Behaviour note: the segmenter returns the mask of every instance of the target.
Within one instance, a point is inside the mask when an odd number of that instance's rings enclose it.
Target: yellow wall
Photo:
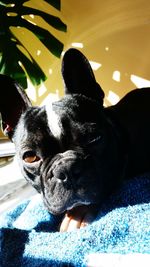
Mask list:
[[[110,90],[121,97],[128,91],[136,87],[145,86],[150,85],[150,62],[149,58],[150,54],[150,2],[147,0],[92,0],[94,1],[88,0],[77,1],[71,0],[64,0],[62,3],[62,12],[68,26],[68,37],[66,47],[69,48],[72,42],[79,42],[84,44],[82,51],[87,55],[90,60],[98,62],[102,65],[95,73],[97,79],[106,93],[106,104],[111,104],[107,99]],[[112,79],[113,75],[118,74],[119,81]],[[146,79],[146,81],[139,79],[141,78]]]
[[[41,25],[49,30],[65,44],[64,49],[65,50],[72,46],[72,43],[82,43],[84,47],[79,49],[91,60],[101,64],[101,66],[95,73],[97,79],[106,93],[106,104],[110,105],[111,103],[107,98],[111,90],[113,92],[118,96],[121,97],[128,91],[136,87],[145,86],[150,85],[150,62],[149,58],[150,50],[150,2],[147,0],[104,0],[61,0],[61,12],[60,12],[53,8],[48,7],[44,1],[31,0],[33,7],[35,3],[41,8],[61,17],[63,21],[67,24],[68,31],[65,33],[55,30],[40,20]],[[50,54],[47,50],[40,46],[40,45],[34,36],[29,37],[29,33],[23,33],[25,34],[21,37],[32,52],[33,55],[45,71],[48,76],[47,80],[45,83],[46,89],[39,93],[37,88],[34,94],[34,101],[39,104],[44,100],[48,93],[55,93],[57,89],[61,97],[63,94],[63,84],[60,71],[61,67],[61,59],[58,59]],[[35,47],[37,47],[43,52],[37,57]],[[20,37],[22,29],[16,29],[20,31]]]
[[[31,5],[42,8],[42,9],[62,18],[63,22],[67,23],[67,33],[57,31],[38,18],[37,19],[40,24],[49,30],[65,44],[64,49],[65,50],[73,46],[72,43],[80,43],[83,47],[79,49],[87,56],[89,60],[99,63],[100,67],[95,72],[97,80],[101,85],[105,92],[105,105],[113,104],[127,92],[135,87],[146,86],[150,86],[150,62],[149,58],[150,50],[150,1],[146,0],[73,0],[61,0],[61,12],[49,6],[43,1],[31,0]],[[35,59],[39,62],[48,77],[42,88],[36,88],[31,87],[28,92],[34,104],[41,104],[45,98],[51,93],[53,94],[57,93],[59,96],[63,96],[63,84],[61,76],[61,60],[51,55],[46,48],[43,48],[33,35],[21,29],[13,29],[14,33],[25,43]],[[37,57],[37,47],[42,52]]]

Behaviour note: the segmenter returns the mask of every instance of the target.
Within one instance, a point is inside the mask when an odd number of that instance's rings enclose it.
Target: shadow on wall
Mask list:
[[[90,60],[97,80],[102,87],[105,93],[105,104],[108,105],[114,104],[129,91],[137,87],[145,87],[150,86],[150,66],[149,55],[150,39],[149,35],[150,19],[150,4],[147,0],[125,1],[119,1],[109,0],[105,1],[94,0],[94,2],[90,0],[84,1],[62,0],[62,10],[61,12],[63,21],[67,24],[67,31],[66,35],[61,36],[65,45],[64,51],[71,47],[77,47]],[[57,99],[63,95],[63,83],[61,75],[61,59],[51,59],[45,50],[44,52],[45,68],[48,75],[47,81],[40,87],[35,89],[29,86],[28,93],[34,103],[41,104]],[[41,53],[37,53],[37,57],[42,57]]]
[[[124,1],[119,1],[109,0],[105,1],[93,0],[95,1],[87,0],[88,1],[61,0],[61,19],[67,24],[67,33],[61,32],[51,27],[38,17],[36,19],[45,30],[50,30],[60,40],[65,44],[64,51],[71,47],[75,47],[82,51],[90,61],[97,80],[105,92],[105,105],[109,105],[114,104],[128,92],[136,87],[145,87],[150,86],[150,66],[149,55],[150,39],[149,35],[150,19],[150,4],[148,0]],[[42,105],[50,101],[54,101],[63,95],[63,83],[61,75],[61,60],[51,55],[45,47],[42,47],[34,35],[21,28],[16,29],[18,38],[28,47],[33,57],[42,68],[46,74],[48,78],[42,85],[35,88],[29,80],[27,93],[34,105]],[[57,16],[58,12],[55,8],[48,10],[45,2],[40,0],[38,5],[44,10]],[[34,20],[32,14],[30,14],[30,19]],[[30,0],[31,4],[34,5],[34,1]]]

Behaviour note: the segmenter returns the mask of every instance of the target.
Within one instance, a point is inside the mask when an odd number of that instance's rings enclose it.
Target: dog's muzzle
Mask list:
[[[75,185],[74,181],[77,182],[77,181],[81,175],[82,170],[83,166],[83,158],[75,153],[73,153],[72,151],[68,151],[62,154],[59,154],[57,158],[52,165],[50,172],[50,177],[46,177],[50,180],[53,176],[54,177],[58,180],[59,180],[65,184],[69,187],[69,185],[74,187]]]
[[[61,213],[77,205],[83,204],[83,201],[86,205],[86,200],[82,200],[82,197],[78,194],[80,189],[83,182],[83,175],[82,175],[84,168],[84,164],[86,157],[84,157],[82,153],[75,152],[75,151],[70,150],[63,153],[58,154],[51,160],[46,160],[43,164],[41,174],[42,172],[41,179],[42,189],[44,201],[50,212],[55,213]]]

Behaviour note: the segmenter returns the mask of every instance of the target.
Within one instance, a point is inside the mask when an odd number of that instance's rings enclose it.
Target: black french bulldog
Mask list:
[[[0,75],[0,86],[3,93],[0,100],[0,110],[2,117],[4,131],[15,144],[16,151],[21,169],[24,176],[43,196],[44,202],[49,211],[54,214],[61,214],[78,206],[87,205],[100,205],[109,194],[115,190],[122,180],[150,170],[150,88],[136,89],[127,94],[120,102],[113,106],[105,108],[103,104],[104,92],[96,81],[90,65],[88,61],[82,53],[75,49],[69,49],[64,55],[62,63],[62,74],[65,86],[65,96],[48,107],[44,106],[40,107],[33,107],[30,102],[27,96],[18,84],[8,76]]]

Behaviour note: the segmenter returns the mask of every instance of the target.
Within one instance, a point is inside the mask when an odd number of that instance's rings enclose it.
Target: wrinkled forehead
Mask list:
[[[64,119],[64,117],[68,117],[71,120],[81,122],[81,123],[87,121],[92,121],[99,117],[102,113],[101,114],[102,109],[99,103],[100,102],[98,102],[87,97],[82,95],[72,94],[74,95],[65,95],[65,97],[58,101],[54,102],[50,105],[47,108],[47,112],[55,112],[59,118]]]
[[[79,109],[79,105],[77,102],[75,97],[70,96],[66,96],[60,100],[49,104],[45,106],[46,115],[49,129],[53,136],[59,139],[66,128],[71,126],[70,124],[75,121],[79,119],[76,118],[79,118],[79,114],[77,115]]]
[[[58,138],[60,137],[64,130],[66,131],[68,127],[68,129],[78,124],[79,125],[86,123],[96,123],[99,121],[102,114],[102,110],[99,104],[96,102],[84,96],[80,95],[68,95],[70,96],[66,96],[60,100],[50,104],[49,105],[45,107],[46,113],[47,118],[49,127],[53,135]]]
[[[101,109],[96,103],[90,100],[83,96],[71,96],[69,95],[56,102],[50,103],[45,106],[41,107],[32,107],[27,110],[22,116],[19,124],[17,128],[18,128],[17,133],[22,133],[22,138],[24,139],[29,138],[28,134],[29,132],[38,134],[40,139],[40,133],[51,133],[52,136],[58,139],[60,139],[65,130],[65,133],[71,130],[76,124],[80,125],[86,122],[90,122],[94,123],[98,121],[100,117],[99,116]]]
[[[71,127],[72,122],[75,122],[79,120],[80,116],[79,111],[79,107],[80,105],[77,100],[75,96],[71,96],[70,95],[66,96],[60,100],[49,104],[45,106],[46,115],[49,129],[53,136],[59,139],[64,132],[65,131],[66,133],[66,129]]]

